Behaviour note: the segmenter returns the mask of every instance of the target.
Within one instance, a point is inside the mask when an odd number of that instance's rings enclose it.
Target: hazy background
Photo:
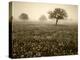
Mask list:
[[[14,18],[16,18],[17,21],[21,13],[25,13],[28,14],[28,15],[30,19],[30,20],[34,21],[38,21],[41,15],[45,15],[46,16],[49,22],[49,20],[52,22],[53,21],[54,24],[55,22],[55,20],[54,20],[49,19],[48,17],[49,16],[48,13],[50,11],[52,11],[56,8],[61,8],[65,10],[66,10],[67,14],[68,14],[68,18],[65,20],[60,20],[59,23],[66,24],[70,24],[77,23],[78,17],[78,9],[77,5],[68,5],[56,4],[42,3],[35,3],[29,2],[31,3],[27,2],[13,2],[12,10],[12,14]]]

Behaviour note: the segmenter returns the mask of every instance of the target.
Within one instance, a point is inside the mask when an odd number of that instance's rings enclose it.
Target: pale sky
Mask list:
[[[77,5],[68,5],[58,4],[54,4],[50,3],[52,4],[48,3],[37,3],[23,2],[13,2],[12,9],[12,13],[13,17],[18,18],[20,17],[18,16],[22,13],[24,13],[28,14],[30,19],[36,21],[34,20],[38,20],[41,15],[45,15],[48,19],[48,11],[52,11],[56,8],[61,8],[65,10],[66,10],[66,11],[68,15],[68,20],[64,21],[67,22],[77,22],[78,17],[77,19],[78,15],[78,9]]]

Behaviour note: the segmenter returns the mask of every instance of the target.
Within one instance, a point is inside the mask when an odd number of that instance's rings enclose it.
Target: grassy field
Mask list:
[[[60,25],[56,26],[53,24],[41,24],[41,23],[39,24],[23,22],[13,22],[12,31],[12,57],[15,58],[31,57],[35,57],[46,56],[51,56],[70,55],[77,54],[78,46],[77,47],[78,41],[78,33],[77,29],[78,30],[76,25]]]

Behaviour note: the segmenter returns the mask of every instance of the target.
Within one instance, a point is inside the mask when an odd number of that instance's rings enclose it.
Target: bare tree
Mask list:
[[[50,11],[48,12],[49,16],[50,19],[54,19],[52,18],[56,19],[56,26],[58,24],[58,20],[63,19],[67,17],[67,14],[65,10],[60,8],[55,8],[55,10],[54,11]]]

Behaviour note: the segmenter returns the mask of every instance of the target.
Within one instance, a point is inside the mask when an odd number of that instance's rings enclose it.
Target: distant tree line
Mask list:
[[[58,24],[58,20],[62,20],[63,19],[64,20],[67,16],[67,14],[65,10],[60,8],[55,8],[55,10],[51,11],[48,12],[49,16],[49,19],[53,19],[54,20],[55,18],[56,22],[56,26]],[[28,20],[29,18],[28,14],[24,13],[23,13],[18,17],[23,20]],[[46,21],[47,19],[45,15],[43,15],[38,19],[41,21]]]

